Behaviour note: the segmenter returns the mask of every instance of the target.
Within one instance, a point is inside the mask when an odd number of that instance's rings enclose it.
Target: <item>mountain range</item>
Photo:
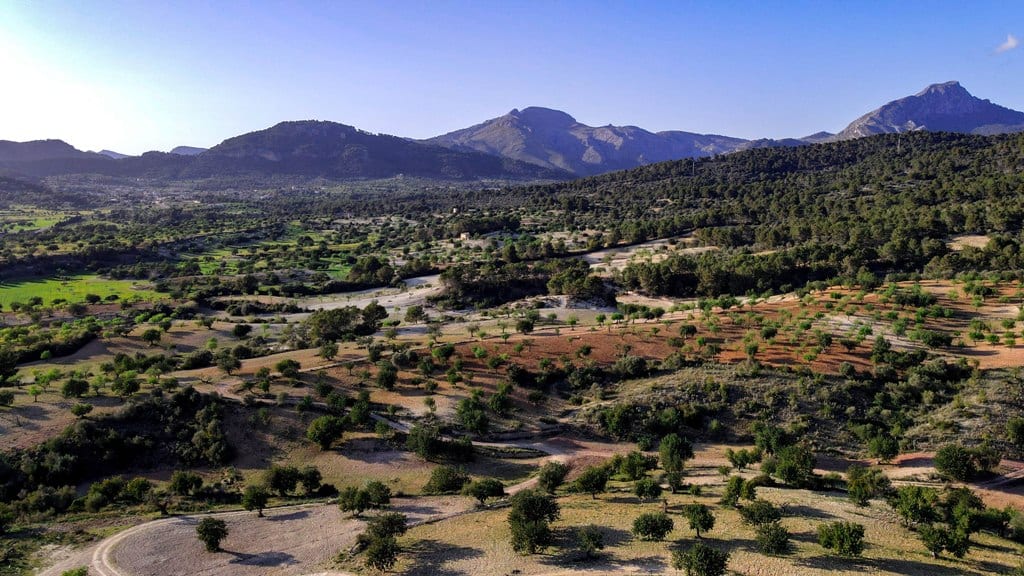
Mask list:
[[[250,175],[263,176],[279,174],[343,179],[392,177],[402,175],[443,180],[552,180],[599,174],[674,159],[709,156],[762,147],[798,146],[913,130],[944,131],[986,135],[1024,131],[1024,114],[973,96],[956,81],[931,85],[915,95],[894,100],[858,118],[837,134],[822,132],[801,138],[748,140],[719,135],[674,131],[651,132],[635,126],[587,126],[565,112],[539,107],[516,110],[473,126],[421,141],[371,133],[343,124],[319,121],[283,122],[266,129],[237,136],[209,149],[180,146],[167,153],[153,152],[129,157],[106,149],[98,153],[81,151],[60,140],[22,142],[0,141],[0,172],[37,176],[80,173],[184,179]]]

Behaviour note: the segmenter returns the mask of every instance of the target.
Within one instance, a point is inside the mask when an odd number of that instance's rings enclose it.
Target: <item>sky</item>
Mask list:
[[[0,0],[0,139],[20,141],[57,137],[85,150],[109,149],[131,154],[183,145],[210,147],[227,138],[287,120],[320,119],[340,122],[371,131],[422,139],[472,125],[519,108],[539,106],[561,109],[588,125],[636,125],[652,131],[679,130],[753,138],[797,137],[823,130],[835,132],[863,113],[936,82],[958,80],[974,95],[1024,111],[1024,52],[1016,39],[1024,36],[1024,3],[1012,2],[735,1],[585,1],[475,0],[248,1]]]

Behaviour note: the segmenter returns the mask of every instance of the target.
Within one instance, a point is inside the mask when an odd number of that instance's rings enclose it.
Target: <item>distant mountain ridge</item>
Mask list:
[[[168,153],[189,156],[197,155],[202,153],[206,151],[206,148],[187,146],[178,146],[174,148]]]
[[[470,150],[492,154],[571,172],[579,176],[593,175],[678,158],[708,156],[735,150],[747,140],[725,136],[698,134],[680,131],[652,132],[633,126],[611,126],[593,127],[580,123],[570,115],[560,111],[541,107],[530,107],[522,110],[513,110],[507,114],[467,128],[432,138],[425,141],[457,150]]]
[[[34,142],[21,144],[0,142],[0,167],[32,176],[46,176],[59,174],[92,173],[119,176],[140,176],[179,179],[282,175],[347,179],[395,177],[400,175],[445,180],[499,179],[504,180],[549,180],[570,178],[568,173],[506,158],[474,152],[462,152],[392,136],[373,134],[339,123],[319,121],[295,121],[281,123],[266,129],[233,137],[199,154],[185,155],[174,153],[148,152],[140,156],[115,159],[99,154],[82,152],[61,141],[45,141],[46,147]]]
[[[755,148],[798,146],[913,130],[944,131],[985,135],[1024,131],[1024,114],[973,96],[957,82],[934,84],[915,95],[895,100],[858,118],[838,134],[820,132],[800,138],[746,140],[726,136],[678,131],[651,132],[635,126],[586,126],[565,112],[541,107],[529,107],[424,141],[366,132],[344,124],[319,121],[282,122],[266,129],[232,137],[209,149],[180,146],[168,153],[154,152],[128,157],[108,150],[98,153],[80,151],[60,139],[20,142],[0,141],[0,172],[33,176],[82,173],[181,179],[250,175],[286,175],[348,179],[391,177],[401,175],[443,180],[501,179],[548,180],[600,174],[670,160],[717,155]]]
[[[1024,131],[1024,113],[1000,106],[972,95],[956,81],[929,85],[917,94],[892,101],[858,118],[831,139],[843,140],[880,134],[918,130],[939,131],[986,135]]]
[[[62,140],[49,139],[23,142],[16,142],[4,140],[0,140],[0,163],[32,162],[55,159],[76,158],[107,159],[107,157],[97,153],[80,151]]]

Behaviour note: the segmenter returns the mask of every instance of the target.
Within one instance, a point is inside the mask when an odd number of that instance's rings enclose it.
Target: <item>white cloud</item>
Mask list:
[[[1003,53],[1014,49],[1018,47],[1019,43],[1018,38],[1011,34],[1008,34],[1006,41],[997,47],[995,51],[997,53]]]

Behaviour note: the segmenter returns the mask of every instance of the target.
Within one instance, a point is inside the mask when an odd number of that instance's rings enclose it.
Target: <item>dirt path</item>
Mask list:
[[[251,576],[264,575],[295,576],[308,575],[319,569],[318,576],[348,576],[341,572],[323,570],[336,553],[352,546],[366,523],[362,520],[347,518],[333,503],[282,507],[266,510],[266,518],[257,518],[253,512],[238,511],[158,519],[130,528],[76,553],[42,572],[39,576],[56,576],[71,568],[88,565],[92,574],[103,576],[173,576],[214,575]],[[439,498],[405,498],[393,500],[391,509],[407,515],[411,526],[447,519],[473,510],[471,499],[460,497]],[[207,516],[223,519],[228,523],[229,535],[222,544],[223,552],[207,553],[196,538],[195,527],[200,519]]]

